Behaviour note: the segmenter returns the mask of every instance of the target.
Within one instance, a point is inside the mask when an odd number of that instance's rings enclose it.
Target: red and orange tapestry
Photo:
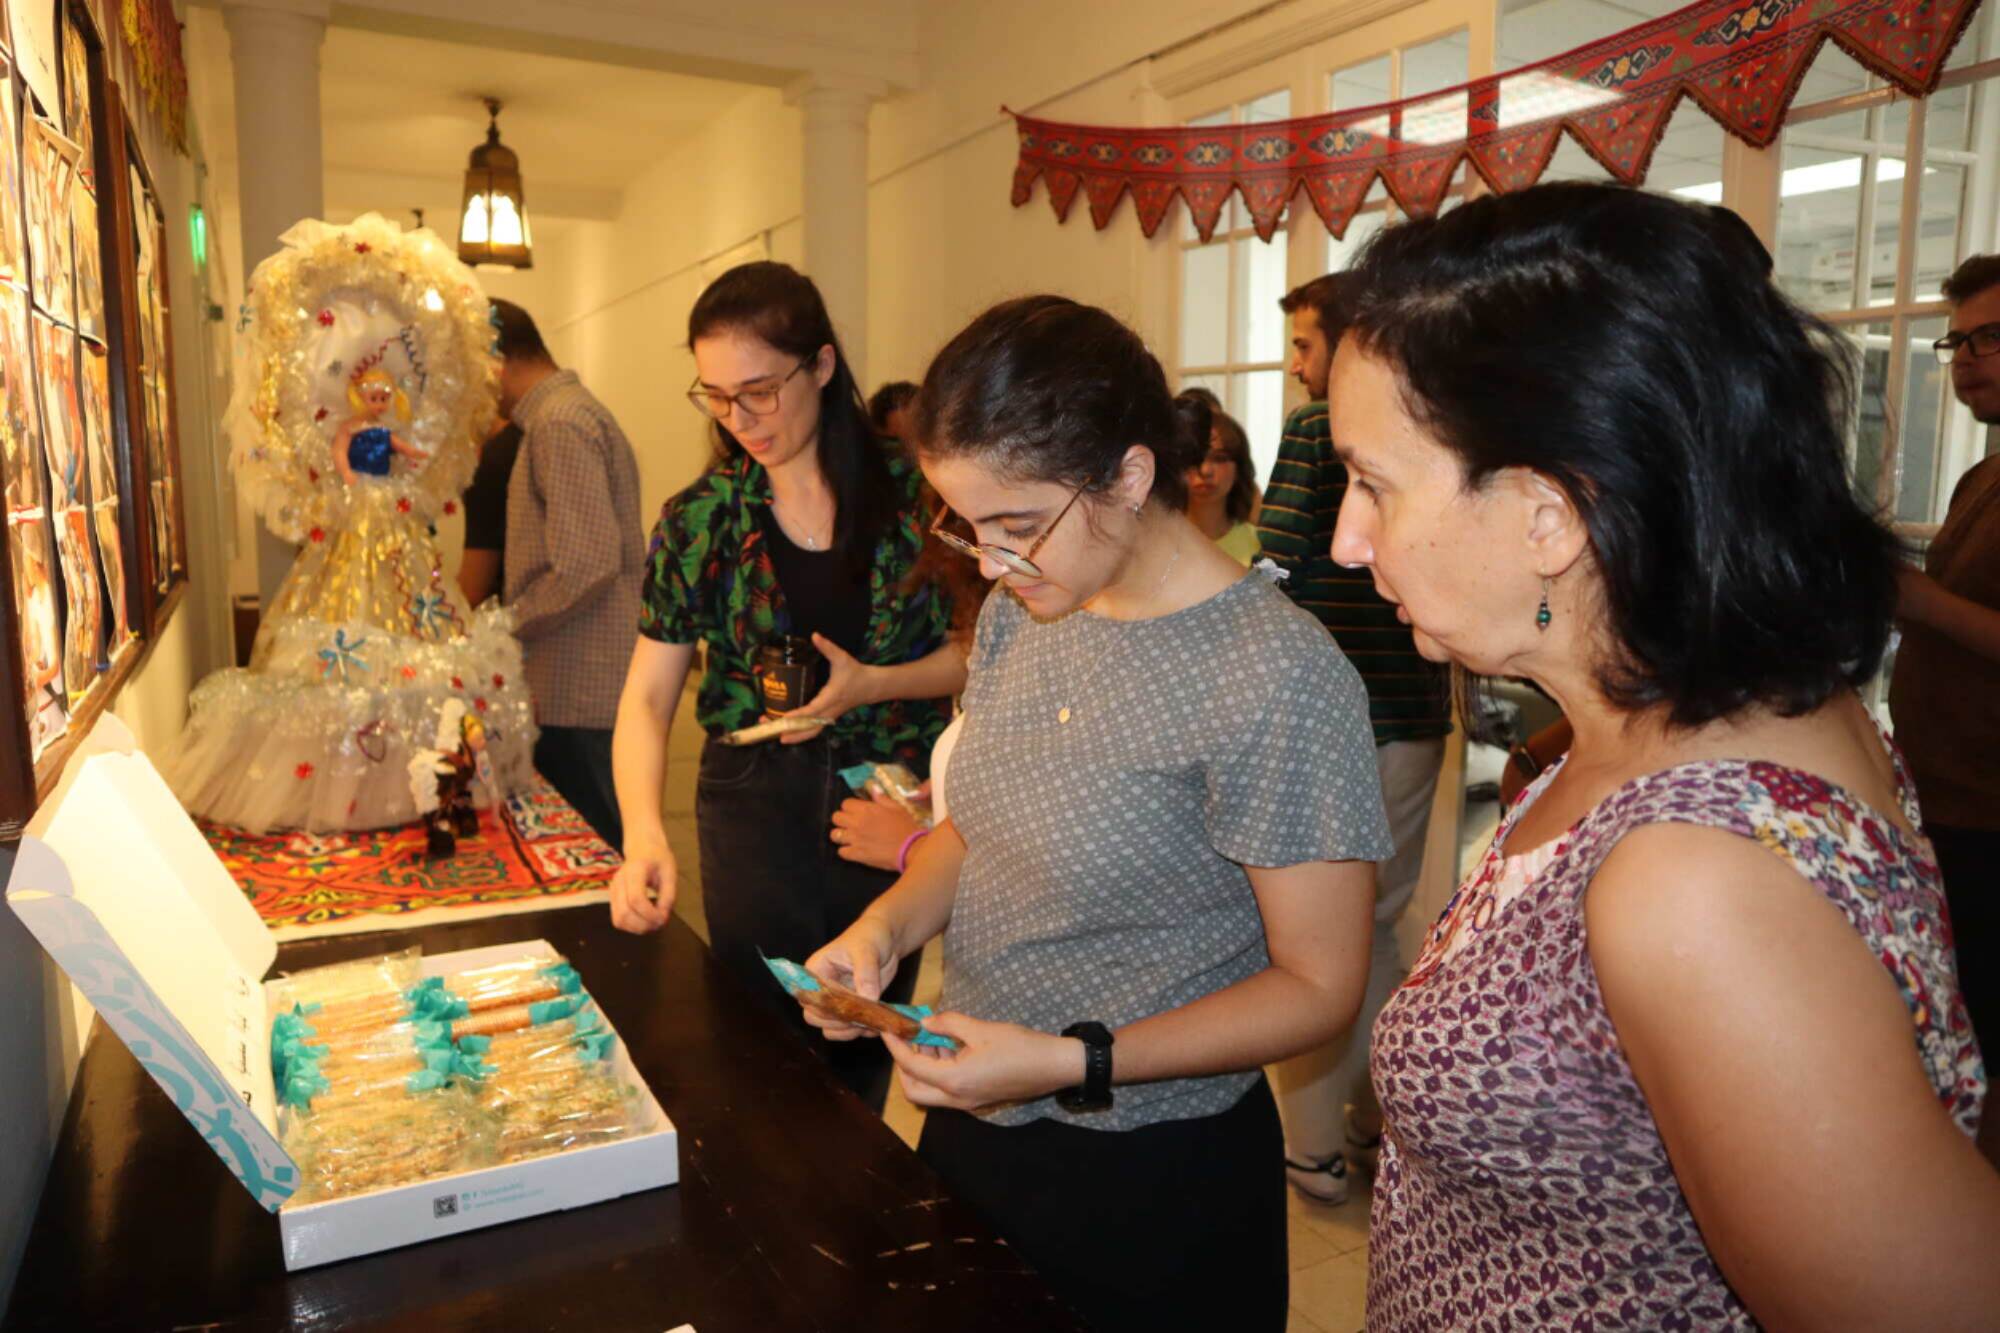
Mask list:
[[[1208,127],[1104,127],[1067,124],[1016,115],[1020,147],[1011,200],[1025,205],[1040,176],[1059,220],[1066,220],[1079,189],[1088,197],[1093,224],[1103,229],[1128,190],[1146,236],[1155,234],[1176,194],[1184,200],[1200,238],[1208,240],[1231,193],[1240,191],[1259,236],[1269,240],[1292,196],[1303,188],[1328,230],[1341,237],[1378,176],[1400,210],[1419,217],[1436,211],[1463,160],[1496,192],[1523,189],[1540,179],[1564,130],[1619,180],[1639,184],[1671,114],[1682,98],[1690,98],[1729,132],[1758,148],[1772,143],[1809,64],[1829,39],[1893,85],[1916,96],[1934,91],[1949,54],[1978,8],[1979,0],[1699,0],[1687,7],[1539,63],[1423,97],[1284,121]]]
[[[538,778],[533,786],[480,813],[480,832],[459,840],[455,856],[434,862],[425,861],[426,834],[421,822],[373,832],[312,834],[297,832],[254,835],[198,820],[205,838],[267,924],[283,938],[371,929],[398,929],[440,920],[603,901],[619,859],[567,802]]]

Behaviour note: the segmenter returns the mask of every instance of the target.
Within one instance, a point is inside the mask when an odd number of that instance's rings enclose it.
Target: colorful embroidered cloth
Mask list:
[[[296,832],[253,835],[205,821],[197,821],[205,837],[262,917],[281,939],[413,927],[420,924],[607,901],[609,880],[621,860],[562,797],[539,778],[498,807],[480,812],[480,832],[459,840],[455,856],[435,862],[425,860],[426,834],[421,822],[369,832],[315,834]]]
[[[1240,190],[1259,236],[1270,239],[1293,195],[1302,189],[1330,232],[1341,237],[1378,176],[1403,212],[1426,217],[1439,207],[1462,160],[1499,193],[1523,189],[1539,180],[1565,130],[1619,180],[1639,184],[1673,109],[1689,97],[1728,131],[1758,148],[1772,143],[1809,64],[1829,39],[1894,86],[1919,97],[1935,90],[1948,55],[1976,12],[1980,0],[1698,0],[1690,5],[1547,60],[1422,97],[1283,121],[1214,126],[1105,127],[1060,123],[1015,114],[1020,142],[1011,201],[1022,206],[1041,176],[1059,220],[1065,220],[1080,188],[1087,197],[1094,226],[1102,230],[1129,188],[1145,235],[1153,236],[1178,193],[1205,243],[1231,194]]]

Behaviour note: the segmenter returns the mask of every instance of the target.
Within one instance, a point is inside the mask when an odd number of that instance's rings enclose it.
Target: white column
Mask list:
[[[241,205],[242,271],[247,279],[259,262],[278,249],[278,238],[300,219],[320,216],[324,212],[320,92],[320,53],[330,12],[330,0],[222,0],[223,15],[231,44]],[[295,549],[258,522],[258,581],[264,607],[271,607],[278,585],[294,559]]]
[[[886,86],[874,80],[839,75],[807,74],[786,87],[786,101],[801,110],[803,137],[802,195],[805,266],[825,300],[844,350],[865,395],[872,387],[865,378],[867,347],[868,258],[868,118],[872,103],[886,93]]]

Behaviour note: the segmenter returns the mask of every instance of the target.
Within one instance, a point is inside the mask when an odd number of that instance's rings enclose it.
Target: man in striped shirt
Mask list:
[[[1363,679],[1368,695],[1380,780],[1396,850],[1379,868],[1369,984],[1354,1029],[1327,1049],[1297,1058],[1279,1069],[1278,1085],[1286,1132],[1288,1175],[1299,1192],[1326,1202],[1341,1202],[1347,1193],[1344,1147],[1367,1151],[1380,1136],[1380,1115],[1368,1087],[1368,1033],[1380,1008],[1407,968],[1397,948],[1395,927],[1414,895],[1422,867],[1424,842],[1451,717],[1445,673],[1418,655],[1411,631],[1377,592],[1366,569],[1344,569],[1331,559],[1332,537],[1348,480],[1331,444],[1326,396],[1332,354],[1347,323],[1341,301],[1343,275],[1330,273],[1289,292],[1279,303],[1291,320],[1293,355],[1290,368],[1312,399],[1289,414],[1259,517],[1260,548],[1288,575],[1281,586],[1324,624]]]

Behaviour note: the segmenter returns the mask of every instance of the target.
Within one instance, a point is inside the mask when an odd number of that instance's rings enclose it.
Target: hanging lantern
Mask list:
[[[472,150],[465,176],[463,209],[458,246],[459,259],[470,265],[494,265],[524,269],[532,267],[531,232],[525,208],[517,154],[500,142],[496,119],[502,103],[491,97],[483,99],[491,117],[485,143]]]

